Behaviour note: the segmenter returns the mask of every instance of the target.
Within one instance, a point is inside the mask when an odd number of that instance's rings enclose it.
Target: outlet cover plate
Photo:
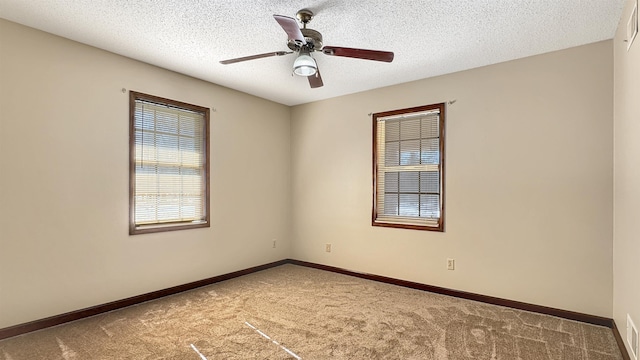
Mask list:
[[[453,259],[449,258],[448,260],[447,258],[447,270],[455,270],[455,259]]]

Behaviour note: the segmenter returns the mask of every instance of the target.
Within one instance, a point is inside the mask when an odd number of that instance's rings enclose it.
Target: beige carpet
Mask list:
[[[611,329],[557,318],[429,293],[293,265],[285,265],[169,297],[48,329],[0,341],[0,360],[65,359],[297,359],[398,359],[575,360],[622,360]]]

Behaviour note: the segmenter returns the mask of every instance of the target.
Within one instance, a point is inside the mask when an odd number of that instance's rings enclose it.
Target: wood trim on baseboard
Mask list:
[[[631,360],[631,358],[625,346],[624,341],[621,335],[615,322],[615,320],[612,320],[612,329],[614,336],[622,355],[623,359],[624,360]]]
[[[356,272],[336,267],[296,260],[289,260],[289,263],[352,276],[375,281],[441,294],[496,305],[502,306],[559,317],[572,320],[593,324],[612,328],[612,319],[570,311],[522,302],[467,292],[435,286],[366,273]]]
[[[115,310],[148,301],[190,290],[215,283],[286,264],[289,260],[278,261],[233,272],[189,283],[168,288],[111,302],[46,318],[5,328],[0,329],[0,340],[38,330],[58,325]]]

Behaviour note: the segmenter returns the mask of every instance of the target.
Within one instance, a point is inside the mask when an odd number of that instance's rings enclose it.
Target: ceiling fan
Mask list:
[[[307,9],[303,9],[297,12],[297,17],[303,25],[301,29],[294,18],[280,15],[274,15],[275,19],[288,35],[288,41],[287,46],[292,51],[278,51],[260,54],[220,61],[220,63],[225,65],[245,61],[275,56],[281,56],[295,53],[299,54],[293,65],[293,72],[297,75],[307,77],[311,88],[317,88],[323,86],[323,82],[316,62],[311,56],[312,52],[319,51],[326,55],[347,57],[386,62],[392,62],[394,56],[393,52],[352,48],[331,46],[323,46],[323,39],[321,33],[312,29],[306,27],[313,17],[313,12]]]

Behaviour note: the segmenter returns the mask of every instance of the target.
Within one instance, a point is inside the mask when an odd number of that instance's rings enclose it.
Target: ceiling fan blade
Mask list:
[[[316,88],[321,87],[323,86],[323,82],[320,73],[318,68],[315,74],[307,77],[311,88]]]
[[[322,48],[322,52],[327,55],[356,58],[363,59],[386,62],[392,62],[394,58],[394,52],[371,50],[341,47],[327,46]]]
[[[288,40],[293,41],[300,46],[306,44],[305,39],[300,29],[296,20],[290,17],[279,15],[273,15],[275,20],[276,20],[288,35]]]
[[[278,51],[276,52],[272,52],[254,55],[243,57],[231,59],[220,61],[220,63],[225,65],[244,61],[251,60],[268,57],[285,55],[293,53],[294,52],[288,51],[290,52],[284,51]]]

